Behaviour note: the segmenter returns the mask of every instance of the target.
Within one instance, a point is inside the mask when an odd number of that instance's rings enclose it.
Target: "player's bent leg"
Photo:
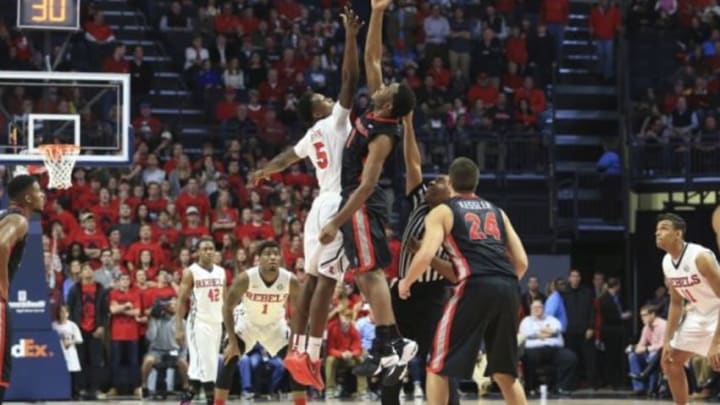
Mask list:
[[[235,375],[235,371],[239,360],[239,356],[234,356],[230,359],[223,362],[223,365],[219,372],[214,392],[214,405],[225,405],[225,401],[227,400]]]
[[[663,373],[667,378],[674,402],[680,405],[684,405],[689,403],[688,384],[687,378],[684,367],[685,363],[694,355],[693,353],[676,349],[673,349],[671,356],[663,355],[662,364]]]
[[[148,387],[147,386],[147,381],[152,368],[158,361],[153,355],[147,354],[143,360],[141,368],[141,383],[144,388]]]
[[[428,369],[426,379],[426,400],[428,405],[447,405],[449,396],[448,380],[447,377],[434,373],[429,370]]]
[[[376,325],[395,325],[396,322],[392,308],[392,302],[390,292],[384,273],[381,268],[376,270],[358,273],[356,276],[357,284],[361,291],[368,301],[376,321]]]
[[[502,373],[494,373],[492,376],[493,380],[497,383],[501,391],[506,404],[511,405],[527,405],[527,400],[525,396],[524,390],[518,379],[514,376]]]

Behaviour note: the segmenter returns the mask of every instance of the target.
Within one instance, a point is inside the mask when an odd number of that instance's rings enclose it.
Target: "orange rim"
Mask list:
[[[47,158],[52,161],[59,161],[63,160],[65,156],[70,155],[78,155],[80,148],[78,145],[68,144],[47,144],[38,146],[37,149]]]

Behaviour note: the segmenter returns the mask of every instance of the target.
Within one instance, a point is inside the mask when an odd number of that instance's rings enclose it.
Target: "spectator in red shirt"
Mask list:
[[[286,268],[290,269],[295,267],[295,263],[298,258],[303,257],[303,252],[302,239],[300,235],[293,236],[289,245],[283,248],[283,257],[284,263]]]
[[[111,203],[110,198],[110,194],[107,188],[101,188],[99,194],[99,204],[90,208],[96,219],[96,223],[99,225],[100,229],[103,233],[107,233],[110,228],[111,227],[118,222],[118,208]]]
[[[235,232],[236,239],[240,241],[249,240],[258,240],[273,239],[275,236],[274,230],[270,224],[263,221],[263,215],[264,211],[261,206],[255,206],[252,211],[252,218],[251,222],[238,227]]]
[[[96,399],[98,389],[100,385],[100,371],[103,366],[105,357],[103,339],[105,331],[104,327],[108,320],[107,292],[100,283],[94,281],[94,270],[87,264],[82,267],[79,281],[74,284],[68,292],[67,301],[70,313],[70,319],[80,327],[83,340],[83,344],[78,346],[78,353],[82,369],[84,386],[79,387],[87,392],[88,397]]]
[[[569,21],[569,4],[568,0],[543,0],[541,7],[541,20],[545,23],[548,30],[552,35],[555,40],[558,58],[562,58],[562,47],[564,36],[565,27]]]
[[[229,119],[233,118],[236,114],[238,104],[235,99],[236,91],[232,87],[227,87],[224,94],[225,96],[224,100],[217,103],[215,110],[215,117],[218,122],[222,122]]]
[[[176,201],[176,210],[186,217],[188,208],[191,206],[195,207],[200,216],[199,218],[202,223],[207,223],[210,211],[210,205],[208,196],[205,194],[201,194],[197,180],[192,177],[188,179],[185,191],[181,192]]]
[[[205,236],[209,236],[210,233],[207,227],[201,224],[200,217],[200,213],[197,207],[193,206],[189,206],[185,211],[187,224],[181,229],[180,233],[184,237],[186,242],[185,246],[193,249],[194,250],[199,239]]]
[[[52,204],[53,211],[48,214],[48,223],[59,222],[65,235],[72,235],[77,230],[81,228],[74,216],[70,212],[66,210],[64,206],[68,201],[65,199],[56,198]]]
[[[443,60],[439,57],[435,57],[432,63],[433,63],[432,67],[428,73],[433,77],[435,86],[444,92],[448,89],[450,82],[450,73],[448,69],[443,66]]]
[[[214,26],[216,34],[224,34],[229,36],[235,33],[240,25],[240,21],[237,16],[234,15],[232,11],[232,2],[226,2],[223,6],[221,14],[215,16]]]
[[[487,73],[480,73],[477,78],[476,83],[471,86],[467,91],[466,97],[470,105],[473,105],[477,99],[481,99],[486,107],[494,106],[499,96],[499,92],[496,86],[491,83]]]
[[[115,41],[115,38],[111,27],[104,22],[104,14],[100,11],[96,11],[93,18],[93,21],[86,22],[84,26],[85,32],[85,38],[92,43],[105,44]]]
[[[147,249],[141,251],[140,254],[138,263],[136,263],[136,269],[144,271],[148,282],[153,284],[157,276],[159,268],[152,255],[152,251]]]
[[[340,315],[339,322],[329,328],[327,332],[327,356],[325,368],[326,384],[326,392],[333,398],[339,398],[342,393],[342,389],[336,389],[336,381],[335,379],[338,369],[345,369],[352,368],[362,361],[362,350],[360,336],[352,322],[353,315],[352,310],[346,309]],[[367,394],[367,381],[365,377],[357,377],[357,391],[360,397]]]
[[[147,102],[140,103],[140,115],[133,119],[132,123],[136,136],[139,136],[148,143],[159,138],[162,128],[162,123],[156,118],[152,116],[151,104]]]
[[[217,243],[221,243],[225,234],[233,232],[237,225],[239,217],[237,210],[230,205],[230,195],[228,191],[220,191],[218,195],[215,209],[212,213],[211,220],[211,228],[215,242]]]
[[[119,43],[116,44],[112,55],[106,58],[103,64],[102,71],[108,73],[129,73],[130,69],[129,64],[124,58],[126,53],[126,48],[124,44]]]
[[[514,63],[519,66],[523,67],[527,65],[529,56],[527,46],[527,41],[526,34],[522,32],[519,26],[516,25],[511,27],[510,34],[506,40],[505,45],[505,49],[508,61]]]
[[[138,323],[136,318],[140,316],[141,304],[139,295],[136,290],[129,289],[130,283],[130,275],[122,274],[119,280],[119,287],[110,291],[109,297],[111,320],[111,365],[114,377],[119,376],[121,367],[125,359],[124,365],[134,374],[139,367],[139,348],[138,343],[139,336]],[[118,381],[115,381],[116,385],[110,391],[110,395],[117,394]],[[135,396],[142,398],[142,393],[138,385],[135,390]]]
[[[266,80],[261,83],[258,88],[259,94],[259,101],[263,103],[274,102],[280,102],[284,100],[286,89],[286,85],[282,82],[276,69],[269,69]]]
[[[168,250],[176,243],[179,237],[179,231],[172,221],[168,212],[164,210],[159,213],[157,221],[152,224],[152,234],[154,242],[160,244],[163,249]]]
[[[167,261],[162,247],[157,243],[152,242],[152,230],[151,225],[145,224],[140,227],[139,234],[139,240],[129,246],[123,258],[129,271],[133,271],[140,260],[140,255],[143,250],[149,250],[154,261],[159,264],[163,264]]]
[[[609,5],[607,0],[600,0],[597,6],[593,8],[589,21],[589,25],[590,33],[595,42],[598,59],[597,65],[600,73],[605,80],[611,80],[614,76],[615,72],[614,57],[614,41],[621,26],[621,18],[619,8],[615,5]]]
[[[534,114],[541,114],[546,110],[547,106],[545,95],[543,91],[534,87],[534,81],[531,76],[527,76],[524,81],[523,86],[515,92],[515,99],[516,105],[519,105],[521,100],[526,100],[528,103],[530,108]]]
[[[96,229],[96,224],[94,216],[91,212],[86,212],[80,215],[81,229],[75,232],[71,238],[74,243],[78,243],[83,246],[84,253],[89,260],[93,269],[100,267],[100,263],[99,259],[101,254],[102,249],[108,248],[109,244],[107,238],[103,233]]]

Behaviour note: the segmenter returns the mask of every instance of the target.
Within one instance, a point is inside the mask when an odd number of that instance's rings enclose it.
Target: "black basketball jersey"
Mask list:
[[[501,211],[493,204],[474,195],[464,195],[449,199],[445,204],[453,211],[453,226],[451,232],[445,240],[444,246],[449,255],[459,281],[472,276],[500,276],[517,277],[506,253],[506,230]]]
[[[23,238],[14,245],[10,254],[8,261],[8,282],[11,282],[13,280],[14,276],[19,269],[25,246],[27,237],[27,233]],[[21,210],[17,208],[11,207],[10,208],[0,211],[0,221],[12,214],[23,215]]]
[[[343,198],[347,199],[352,192],[360,185],[363,167],[368,155],[368,144],[378,135],[387,135],[392,139],[393,150],[401,137],[401,129],[398,120],[381,117],[375,117],[371,110],[355,119],[352,130],[346,142],[343,152],[341,181]],[[366,202],[368,206],[378,205],[383,207],[386,203],[383,191],[378,185]]]

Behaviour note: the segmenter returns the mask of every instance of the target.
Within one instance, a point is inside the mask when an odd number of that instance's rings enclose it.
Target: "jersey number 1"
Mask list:
[[[500,231],[497,223],[497,219],[494,212],[487,212],[484,216],[484,220],[480,218],[480,216],[474,213],[470,212],[465,214],[464,218],[469,229],[469,238],[472,240],[483,240],[488,238],[486,237],[491,237],[496,240],[500,241],[501,239]]]
[[[328,167],[328,159],[327,154],[325,150],[325,145],[321,142],[317,142],[313,144],[315,149],[317,158],[316,163],[320,169],[324,169]]]
[[[213,288],[208,290],[208,297],[211,302],[215,302],[219,301],[220,297],[220,289],[218,288]]]
[[[684,299],[692,303],[696,303],[697,302],[696,298],[692,295],[689,289],[682,288],[681,290],[680,288],[680,292]]]

